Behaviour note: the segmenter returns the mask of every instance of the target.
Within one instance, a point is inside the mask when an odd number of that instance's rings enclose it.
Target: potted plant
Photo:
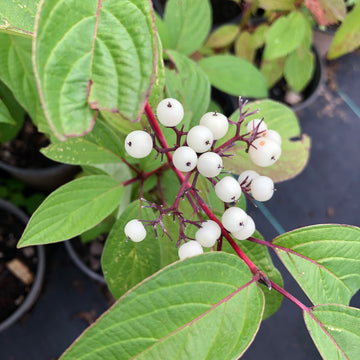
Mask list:
[[[0,199],[0,235],[1,259],[0,263],[1,273],[0,281],[1,299],[1,303],[0,332],[6,329],[17,321],[34,305],[41,290],[45,271],[45,252],[42,246],[28,248],[26,251],[16,249],[16,244],[22,233],[28,220],[27,215],[11,203],[4,200]]]
[[[176,62],[176,69],[168,69],[167,90],[176,94],[163,100],[163,64],[156,55],[161,48],[154,25],[151,2],[127,0],[119,7],[116,1],[83,4],[69,15],[68,2],[43,1],[38,10],[33,55],[39,94],[54,135],[64,142],[54,141],[44,152],[47,156],[90,168],[93,174],[81,177],[59,188],[48,197],[33,215],[19,243],[19,247],[66,240],[82,233],[117,211],[123,196],[130,193],[131,197],[113,225],[106,243],[102,261],[107,284],[118,301],[69,348],[61,359],[75,359],[80,357],[133,358],[168,358],[225,359],[239,358],[251,343],[263,319],[278,309],[284,296],[301,310],[309,331],[321,354],[328,359],[342,354],[351,360],[357,356],[359,309],[348,306],[350,298],[360,287],[356,266],[343,266],[359,262],[359,252],[353,250],[360,242],[359,228],[353,226],[321,225],[298,229],[282,235],[269,242],[261,238],[244,209],[244,198],[263,201],[272,195],[274,187],[269,175],[274,178],[294,175],[292,155],[285,156],[285,143],[298,123],[292,111],[280,104],[267,100],[249,103],[239,98],[239,109],[230,119],[218,113],[201,114],[201,109],[208,105],[210,86],[202,72],[194,71],[192,60],[174,51],[167,52]],[[283,288],[280,272],[273,265],[268,248],[278,255],[312,302],[308,307]],[[244,166],[246,171],[251,161],[262,175],[247,172],[240,180],[219,172]],[[118,181],[110,170],[123,173],[125,168],[130,176]],[[187,100],[184,108],[176,98],[179,93]],[[280,124],[285,115],[293,125]],[[237,157],[229,159],[234,151]]]

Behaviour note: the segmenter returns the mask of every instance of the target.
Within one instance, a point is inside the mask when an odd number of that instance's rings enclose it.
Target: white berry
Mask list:
[[[248,216],[243,228],[239,231],[235,232],[232,232],[231,235],[235,238],[239,240],[244,240],[252,236],[255,231],[255,224],[253,220],[250,216]]]
[[[153,147],[153,140],[149,133],[141,130],[136,130],[128,134],[125,140],[125,149],[127,153],[131,156],[135,158],[143,158],[149,155]]]
[[[201,228],[199,228],[195,234],[195,238],[197,242],[198,242],[204,247],[211,247],[215,244],[217,239],[219,238],[221,234],[221,230],[218,224],[212,220],[208,220],[203,223],[202,224]]]
[[[281,146],[282,140],[280,135],[277,131],[270,129],[269,129],[260,135],[267,138],[275,142],[280,146]]]
[[[211,152],[206,152],[199,156],[197,163],[197,169],[201,175],[211,178],[216,176],[219,175],[223,167],[223,162],[221,156],[220,157],[217,153]]]
[[[136,219],[133,219],[126,224],[124,230],[126,236],[131,240],[135,242],[139,242],[145,239],[146,235],[146,231],[144,226],[143,223]]]
[[[179,124],[182,120],[184,116],[184,112],[182,104],[177,100],[173,98],[166,98],[161,101],[158,105],[156,111],[157,116],[160,123],[167,127],[173,127]]]
[[[191,147],[195,152],[199,153],[203,153],[210,149],[214,139],[211,130],[205,126],[201,125],[197,125],[190,129],[187,135],[186,142],[187,140],[187,145]]]
[[[272,180],[272,179],[266,176],[259,176],[252,181],[251,186],[251,193],[254,199],[260,201],[266,201],[270,199],[273,195],[274,191],[274,184]]]
[[[230,176],[226,176],[217,183],[214,188],[216,194],[219,198],[220,199],[225,202],[233,202],[239,199],[241,195],[241,189],[240,185],[236,179]]]
[[[254,140],[251,145],[249,149],[249,154],[250,158],[253,162],[255,164],[262,167],[266,167],[271,165],[275,163],[279,158],[281,154],[281,147],[275,142],[265,137],[261,137]]]
[[[247,187],[248,187],[252,180],[257,177],[260,176],[256,171],[252,170],[246,170],[239,175],[238,180],[239,184],[246,188]]]
[[[182,146],[175,150],[173,154],[173,163],[175,167],[179,170],[183,172],[188,172],[192,170],[196,167],[197,161],[197,155],[195,151],[191,148],[187,146]]]
[[[243,229],[244,226],[247,220],[248,215],[247,215],[245,211],[237,207],[231,207],[226,210],[222,216],[222,220],[221,221],[226,230],[230,231],[231,232],[237,232]]]
[[[186,258],[191,257],[202,254],[203,252],[202,246],[197,241],[191,240],[179,247],[178,251],[178,255],[181,261],[182,260]]]
[[[228,120],[226,116],[220,113],[216,112],[208,112],[202,116],[199,123],[204,126],[208,127],[211,131],[215,140],[219,139],[226,135],[229,125]]]
[[[247,124],[246,128],[248,133],[252,133],[257,127],[257,133],[267,130],[267,126],[264,121],[263,121],[260,119],[253,119]]]

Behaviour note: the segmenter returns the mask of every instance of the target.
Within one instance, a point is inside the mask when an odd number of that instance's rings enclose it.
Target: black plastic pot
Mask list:
[[[64,242],[65,246],[66,249],[70,257],[76,266],[86,275],[90,278],[99,282],[103,284],[106,284],[105,278],[101,275],[91,269],[83,262],[74,249],[73,245],[71,244],[71,240]]]
[[[79,171],[79,168],[75,166],[57,163],[54,162],[53,166],[47,168],[35,169],[27,169],[14,166],[8,164],[0,160],[0,168],[8,173],[12,176],[22,181],[33,188],[38,190],[47,191],[51,191],[62,185],[72,179],[75,174]]]
[[[4,330],[13,324],[23,316],[33,305],[37,299],[42,287],[45,271],[45,252],[43,246],[36,246],[38,260],[35,278],[30,290],[22,304],[6,319],[0,323],[0,332]],[[30,218],[18,208],[12,204],[4,200],[0,199],[0,209],[8,212],[15,216],[18,220],[19,219],[25,226]]]

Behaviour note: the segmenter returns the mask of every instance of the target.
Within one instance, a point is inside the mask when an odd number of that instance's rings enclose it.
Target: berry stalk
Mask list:
[[[202,201],[199,201],[199,205],[208,217],[211,220],[215,221],[220,227],[222,235],[224,236],[240,258],[244,261],[254,275],[258,274],[259,270],[256,266],[246,255],[240,248],[225,229],[221,223],[206,204]],[[168,145],[160,127],[147,101],[145,107],[145,112],[148,119],[150,125],[156,137],[160,144],[164,148],[168,148]],[[184,174],[177,169],[172,165],[172,155],[170,152],[166,152],[166,156],[171,167],[177,176],[181,184],[183,184],[185,180]],[[199,198],[192,189],[190,191],[191,195],[195,198]],[[190,182],[186,182],[186,187],[191,188]]]

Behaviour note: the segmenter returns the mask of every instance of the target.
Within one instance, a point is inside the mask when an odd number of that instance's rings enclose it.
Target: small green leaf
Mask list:
[[[297,48],[299,47],[303,40],[306,32],[307,22],[302,13],[295,11],[288,15],[281,17],[274,22],[267,33],[265,42],[264,59],[269,60],[284,56],[289,54]]]
[[[351,12],[350,11],[336,32],[328,53],[327,56],[328,59],[334,59],[352,51],[360,46],[360,20],[359,22],[360,14],[360,3],[358,3]]]
[[[19,242],[18,247],[33,245],[52,243],[69,239],[80,234],[93,227],[111,213],[119,204],[123,191],[123,187],[119,182],[108,176],[104,175],[96,175],[92,176],[86,176],[72,181],[62,186],[49,195],[32,216]]]
[[[153,77],[156,47],[156,39],[150,0],[123,0],[120,7],[116,0],[85,2],[80,5],[76,0],[43,1],[38,14],[34,50],[35,67],[40,95],[47,119],[51,125],[56,136],[63,140],[69,136],[80,136],[90,131],[93,125],[96,113],[93,109],[100,109],[104,112],[116,113],[132,121],[140,119],[150,88]]]
[[[239,27],[237,25],[233,24],[226,24],[219,27],[211,33],[204,46],[212,48],[223,48],[230,45],[235,39],[239,31]]]
[[[244,31],[240,33],[240,34],[237,38],[234,44],[235,55],[251,63],[253,63],[254,58],[255,54],[255,50],[252,35],[248,32]]]
[[[267,81],[267,85],[269,89],[270,88],[276,84],[283,76],[286,57],[275,58],[277,59],[268,60],[264,60],[262,61],[260,70]]]
[[[74,138],[70,138],[63,142],[56,142],[41,150],[43,154],[53,160],[64,163],[78,165],[90,165],[110,163],[115,163],[121,161],[124,151],[123,146],[119,147],[119,139],[113,131],[100,120],[98,120],[95,125],[92,132],[84,137]]]
[[[237,155],[231,159],[224,159],[224,167],[237,174],[245,170],[251,169],[272,178],[274,182],[278,182],[293,178],[303,170],[307,163],[309,157],[310,145],[310,139],[306,134],[301,135],[301,130],[295,113],[288,107],[283,104],[270,100],[250,102],[247,106],[252,111],[259,109],[259,113],[246,118],[245,125],[252,119],[265,117],[263,118],[269,128],[276,130],[282,136],[282,153],[280,158],[275,164],[270,167],[260,167],[253,164],[245,150],[245,146],[241,144],[230,150]],[[238,121],[239,114],[238,109],[230,118],[234,121]],[[241,131],[245,134],[246,128]],[[300,138],[295,141],[294,138]]]
[[[12,1],[6,0],[2,2],[0,10],[0,31],[4,31],[10,34],[18,35],[23,36],[32,37],[33,34],[35,17],[39,1],[40,0],[28,0]]]
[[[329,305],[315,306],[308,312],[303,313],[305,323],[312,338],[323,359],[330,360],[353,360],[357,359],[359,354],[360,332],[360,310],[356,308],[333,304],[335,305]]]
[[[173,50],[166,51],[177,69],[172,70],[166,69],[166,92],[169,97],[173,97],[177,99],[182,103],[185,110],[186,116],[183,122],[186,129],[197,124],[201,117],[206,111],[209,105],[211,88],[210,83],[208,78],[201,68],[193,61],[187,57]]]
[[[87,358],[112,360],[119,359],[205,359],[218,360],[239,358],[251,343],[258,329],[262,316],[264,303],[262,292],[252,278],[247,266],[236,256],[224,253],[211,253],[180,261],[167,267],[146,280],[123,296],[112,308],[78,338],[74,344],[62,355],[61,360],[78,360]]]
[[[118,298],[134,286],[160,269],[178,259],[177,250],[174,242],[171,242],[169,238],[165,236],[159,230],[159,235],[156,239],[152,226],[146,227],[147,235],[145,239],[140,243],[136,243],[126,239],[124,232],[125,225],[132,219],[150,220],[154,220],[156,216],[152,210],[148,208],[142,208],[138,200],[128,206],[117,221],[108,236],[102,257],[102,268],[108,286],[114,297]]]
[[[22,37],[5,34],[0,32],[0,78],[11,91],[18,102],[28,113],[33,121],[38,127],[40,131],[47,132],[49,131],[41,106],[31,60],[32,43],[31,39]]]
[[[204,71],[208,76],[212,85],[217,88],[223,91],[236,96],[257,97],[266,97],[268,93],[267,92],[266,82],[260,71],[255,66],[248,62],[235,56],[227,55],[215,55],[203,59],[199,61],[199,64]]]
[[[14,119],[12,117],[8,109],[0,97],[0,124],[2,124],[15,125],[16,123]]]
[[[295,7],[294,0],[259,0],[259,8],[260,8],[273,11],[278,10],[276,11],[293,10]]]
[[[279,236],[273,240],[273,244],[278,255],[292,275],[313,303],[317,304],[336,303],[348,305],[351,298],[360,288],[360,228],[350,226],[330,225],[318,225],[298,229]]]
[[[265,37],[267,32],[269,28],[269,25],[267,24],[262,24],[256,28],[252,35],[252,39],[253,47],[256,49],[261,48],[265,43]]]
[[[168,0],[166,6],[164,16],[164,23],[167,29],[170,39],[170,47],[166,47],[167,41],[163,44],[165,48],[174,50],[185,55],[189,55],[199,49],[207,37],[211,27],[211,8],[208,0],[184,0],[180,1],[176,0]]]
[[[314,69],[314,54],[307,48],[303,45],[302,45],[293,52],[286,58],[284,70],[284,75],[287,82],[291,88],[297,92],[301,92],[306,86],[310,81],[313,75]]]

